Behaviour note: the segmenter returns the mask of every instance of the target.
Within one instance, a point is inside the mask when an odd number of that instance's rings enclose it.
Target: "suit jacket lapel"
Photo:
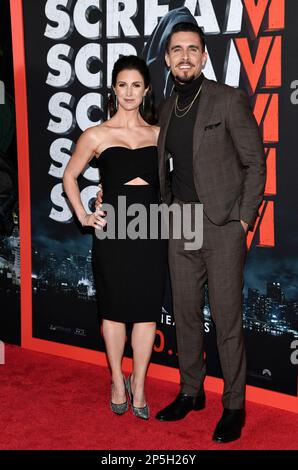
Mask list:
[[[212,89],[210,86],[210,81],[205,78],[202,85],[201,95],[194,127],[193,136],[193,163],[195,164],[203,136],[205,130],[205,126],[208,122],[210,116],[212,112],[214,104],[212,97]]]
[[[176,97],[176,93],[169,98],[167,103],[165,104],[166,108],[164,111],[165,117],[160,124],[161,126],[158,141],[159,164],[159,174],[163,181],[164,181],[166,169],[165,170],[166,165],[165,150],[166,137],[173,109],[174,104]]]

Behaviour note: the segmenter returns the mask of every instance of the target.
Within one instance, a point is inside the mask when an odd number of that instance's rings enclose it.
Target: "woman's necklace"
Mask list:
[[[201,90],[202,86],[202,83],[198,91],[189,105],[188,105],[184,108],[179,108],[178,106],[178,102],[179,96],[178,93],[176,99],[175,104],[175,113],[176,117],[180,118],[185,116],[190,110],[192,106],[199,94]],[[178,112],[182,112],[184,114],[178,114]]]

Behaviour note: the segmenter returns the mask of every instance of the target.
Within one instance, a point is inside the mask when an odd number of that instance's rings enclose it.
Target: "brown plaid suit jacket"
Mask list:
[[[241,219],[248,223],[249,228],[253,228],[263,196],[266,177],[266,165],[263,144],[257,123],[249,106],[246,94],[242,90],[226,86],[204,78],[193,135],[193,160],[194,182],[200,202],[204,205],[204,212],[211,221],[217,225],[222,225],[231,220],[237,220]],[[160,189],[162,202],[170,204],[172,199],[169,170],[167,162],[170,155],[166,152],[165,145],[167,131],[176,96],[176,93],[165,101],[160,113],[159,124],[161,128],[158,142]]]

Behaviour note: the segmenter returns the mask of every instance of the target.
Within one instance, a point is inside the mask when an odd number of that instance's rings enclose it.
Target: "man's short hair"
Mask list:
[[[205,36],[202,28],[200,27],[196,24],[188,22],[180,22],[173,26],[173,27],[166,41],[166,52],[169,53],[169,47],[173,34],[180,32],[193,32],[198,34],[200,38],[203,53],[205,50]]]

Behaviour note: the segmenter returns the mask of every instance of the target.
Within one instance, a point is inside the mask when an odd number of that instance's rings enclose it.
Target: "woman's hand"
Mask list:
[[[101,205],[102,207],[103,195],[103,189],[101,184],[98,184],[99,191],[97,192],[96,197],[97,195],[96,199],[95,204],[96,209],[100,209]]]
[[[107,214],[99,209],[102,207],[102,199],[103,193],[102,184],[98,184],[99,190],[97,194],[97,198],[95,204],[96,209],[94,213],[90,214],[86,214],[82,220],[81,221],[82,226],[89,226],[93,227],[97,229],[101,229],[105,226],[107,222],[103,218]]]
[[[100,211],[98,207],[95,212],[90,214],[86,214],[81,221],[80,221],[83,227],[85,227],[89,226],[100,230],[105,226],[107,222],[106,221],[103,217],[106,215],[104,211]]]

